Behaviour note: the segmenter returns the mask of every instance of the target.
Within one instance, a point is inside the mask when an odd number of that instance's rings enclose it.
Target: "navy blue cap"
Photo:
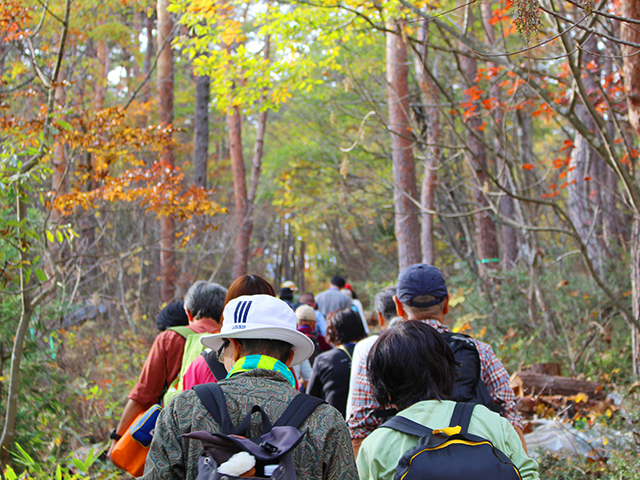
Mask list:
[[[427,308],[439,304],[445,300],[448,294],[446,282],[442,273],[437,267],[426,264],[414,264],[402,271],[399,276],[397,284],[397,295],[398,299],[402,304],[419,308]],[[426,303],[414,302],[413,299],[425,295],[435,296],[435,300]]]

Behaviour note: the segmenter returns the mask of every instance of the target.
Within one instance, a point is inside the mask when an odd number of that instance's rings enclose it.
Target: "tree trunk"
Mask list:
[[[173,123],[174,79],[173,57],[170,40],[165,45],[165,41],[171,34],[173,22],[167,9],[170,0],[158,0],[157,7],[158,27],[157,42],[159,53],[157,65],[157,80],[159,121],[162,128],[171,128]],[[161,218],[160,233],[161,237],[160,242],[161,294],[162,303],[172,301],[175,293],[176,273],[174,249],[175,237],[175,226],[173,217],[167,216]],[[160,159],[169,166],[174,167],[173,147],[168,145],[163,148]]]
[[[106,88],[108,79],[106,78],[109,71],[109,53],[106,40],[99,40],[97,46],[96,54],[97,64],[97,73],[94,85],[94,99],[93,103],[96,110],[102,110],[104,107]]]
[[[640,139],[640,62],[635,47],[627,46],[621,46],[623,58],[623,67],[624,83],[627,99],[629,121]],[[640,212],[636,210],[634,214],[631,241],[631,255],[632,305],[634,319],[640,319]],[[636,0],[621,0],[621,13],[623,17],[640,20],[640,3]],[[640,43],[640,29],[635,24],[622,23],[621,30],[621,38],[629,42]],[[633,350],[634,360],[633,369],[635,376],[640,375],[640,356],[638,352],[640,348],[640,331],[632,325],[633,335]]]
[[[26,277],[27,264],[30,260],[29,249],[20,249],[20,260],[26,268],[19,268],[21,300],[21,309],[19,325],[14,338],[9,378],[9,390],[6,404],[5,419],[0,444],[0,471],[4,471],[10,459],[10,452],[15,431],[20,378],[20,366],[25,337],[28,330],[32,311],[31,296]],[[27,218],[27,195],[20,186],[16,186],[16,218],[18,223]],[[29,244],[27,238],[23,238],[25,246]]]
[[[194,157],[193,161],[194,181],[194,185],[207,189],[207,169],[209,138],[209,122],[208,109],[210,97],[210,80],[209,76],[195,76],[196,86],[195,104],[194,121]]]
[[[240,111],[238,106],[234,106],[231,113],[228,117],[229,129],[230,150],[234,183],[237,228],[236,239],[236,248],[233,267],[233,279],[247,273],[248,267],[250,241],[253,228],[253,214],[262,166],[262,159],[268,114],[268,110],[259,113],[251,172],[248,191],[246,184],[246,176],[242,148],[242,128]],[[270,37],[266,36],[263,50],[265,59],[269,60],[270,44]]]
[[[236,234],[234,262],[233,266],[232,275],[234,279],[247,273],[248,263],[248,258],[249,240],[244,229],[244,217],[247,201],[246,173],[242,149],[242,121],[239,106],[233,106],[228,116],[229,143],[233,177],[237,230]]]
[[[146,41],[145,56],[143,62],[143,75],[146,77],[150,70],[155,55],[154,42],[154,36],[153,34],[154,28],[153,22],[154,20],[152,15],[145,15],[146,35]],[[151,77],[142,88],[141,101],[147,103],[149,99],[151,88]]]
[[[421,203],[423,210],[421,214],[421,237],[422,263],[434,264],[435,260],[434,229],[434,215],[427,212],[435,209],[434,203],[437,174],[437,167],[440,161],[440,149],[438,145],[440,138],[440,123],[439,96],[437,88],[431,77],[426,71],[428,49],[427,45],[429,24],[426,20],[422,19],[419,26],[417,52],[415,56],[416,77],[422,94],[422,100],[425,106],[426,140],[427,145],[425,150],[424,173],[421,189]]]
[[[503,187],[508,191],[512,191],[512,184],[509,171],[502,153],[507,150],[504,146],[506,136],[503,131],[504,127],[504,111],[502,107],[502,92],[497,80],[492,80],[489,95],[494,101],[493,115],[494,123],[491,130],[495,132],[493,136],[495,152],[498,152],[497,159],[498,179]],[[501,262],[503,270],[510,270],[515,267],[518,254],[518,237],[516,229],[506,224],[502,224],[500,228],[500,237],[502,249]],[[495,28],[491,21],[493,14],[494,2],[481,2],[482,20],[487,42],[491,45],[495,45],[496,41]],[[498,210],[501,217],[513,220],[515,215],[514,200],[511,196],[502,196],[499,202]],[[488,62],[487,69],[496,68],[495,64]]]
[[[472,115],[467,120],[467,147],[470,155],[471,163],[475,172],[474,198],[477,208],[487,207],[488,203],[485,197],[483,189],[488,182],[488,178],[485,172],[488,168],[487,154],[482,131],[482,118],[477,115]],[[499,251],[495,223],[487,210],[475,214],[476,232],[476,241],[480,274],[486,269],[497,269],[499,260]],[[477,69],[477,62],[475,58],[468,57],[463,55],[460,59],[461,66],[469,86],[476,85]],[[476,112],[480,112],[481,108],[477,101],[473,102],[468,94],[465,94],[466,102],[472,102],[476,107]]]
[[[300,246],[298,262],[298,283],[297,285],[300,293],[306,292],[305,264],[306,262],[306,243],[303,239],[300,243]]]
[[[542,395],[549,396],[553,395],[572,396],[581,393],[588,395],[590,399],[604,399],[608,393],[604,389],[602,384],[594,382],[565,377],[533,373],[524,371],[516,373],[515,378],[522,381],[521,387],[525,395]]]
[[[399,270],[421,261],[420,232],[418,220],[420,213],[415,203],[417,196],[415,165],[413,150],[414,143],[410,121],[410,106],[409,99],[407,46],[403,38],[404,21],[397,20],[387,22],[386,44],[387,96],[389,115],[389,127],[391,138],[394,185],[395,230],[397,241]]]

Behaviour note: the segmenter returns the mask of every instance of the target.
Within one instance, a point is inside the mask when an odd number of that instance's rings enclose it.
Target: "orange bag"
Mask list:
[[[143,475],[146,458],[148,454],[153,432],[158,415],[162,407],[157,404],[139,415],[117,443],[112,453],[112,458],[115,464],[129,472],[133,476],[138,477]]]

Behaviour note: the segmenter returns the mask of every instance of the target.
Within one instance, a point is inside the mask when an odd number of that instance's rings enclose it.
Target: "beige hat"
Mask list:
[[[293,291],[297,291],[298,289],[294,282],[287,280],[281,284],[281,288],[288,288],[292,290]]]
[[[298,321],[316,321],[316,318],[314,308],[308,305],[301,305],[296,309],[295,313]]]

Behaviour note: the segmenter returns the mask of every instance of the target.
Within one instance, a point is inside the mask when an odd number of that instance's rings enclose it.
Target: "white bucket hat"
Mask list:
[[[278,340],[290,343],[293,347],[294,356],[291,365],[295,366],[307,360],[312,354],[315,348],[314,343],[305,335],[297,330],[297,316],[288,304],[277,298],[269,295],[246,295],[231,300],[224,308],[220,333],[205,336],[201,338],[201,343],[206,347],[215,351],[221,347],[225,339],[259,339]]]

